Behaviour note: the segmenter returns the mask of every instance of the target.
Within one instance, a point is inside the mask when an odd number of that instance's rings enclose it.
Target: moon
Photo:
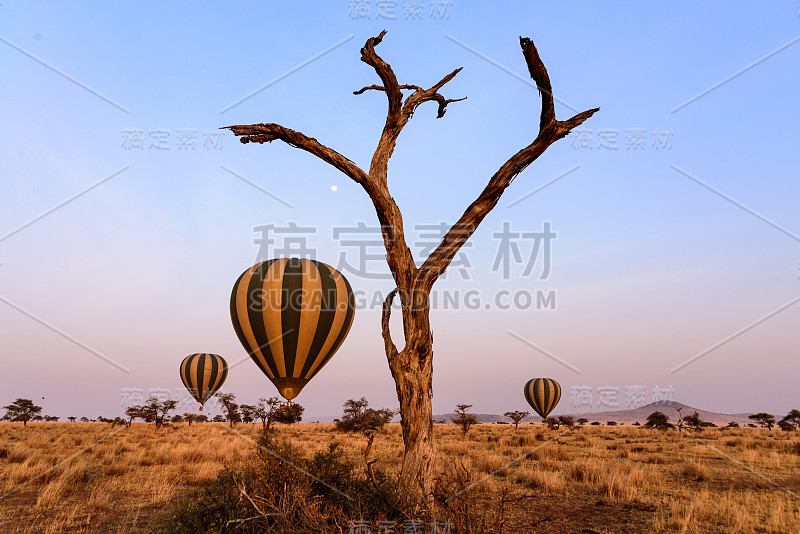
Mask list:
[[[335,192],[339,189],[338,188],[336,185],[332,185],[330,189],[331,189],[331,191]]]

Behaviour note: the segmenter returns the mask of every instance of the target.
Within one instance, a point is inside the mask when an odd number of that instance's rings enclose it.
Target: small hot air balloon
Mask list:
[[[524,394],[527,401],[532,408],[544,419],[556,406],[560,400],[561,392],[561,387],[555,380],[548,378],[536,378],[528,381],[524,387]]]
[[[348,282],[339,271],[321,262],[306,259],[282,258],[262,262],[245,271],[236,282],[232,291],[230,305],[231,319],[238,338],[254,362],[273,383],[285,399],[292,400],[332,357],[347,336],[354,318],[354,295]]]
[[[192,396],[201,404],[200,412],[203,408],[203,404],[219,389],[226,379],[228,368],[226,361],[220,355],[205,353],[188,355],[180,364],[180,375],[185,386]]]

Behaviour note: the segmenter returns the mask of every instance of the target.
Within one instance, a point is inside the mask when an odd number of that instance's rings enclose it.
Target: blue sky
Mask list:
[[[276,393],[238,345],[226,307],[233,282],[259,255],[254,226],[315,226],[307,241],[316,258],[336,266],[342,253],[355,265],[358,250],[332,237],[334,229],[377,224],[371,204],[359,186],[308,154],[282,145],[241,145],[219,126],[274,121],[314,137],[366,168],[385,118],[385,96],[372,90],[356,97],[351,92],[379,80],[358,54],[366,39],[388,29],[378,52],[394,69],[400,82],[429,86],[457,67],[464,70],[441,91],[448,98],[469,97],[437,120],[433,103],[421,107],[404,131],[390,165],[390,189],[403,211],[408,236],[420,241],[415,224],[454,223],[503,161],[536,136],[540,103],[520,53],[518,36],[532,37],[551,75],[560,120],[588,108],[601,107],[576,136],[561,140],[518,177],[469,243],[469,280],[452,271],[435,288],[461,301],[458,308],[432,311],[435,340],[434,411],[443,413],[464,402],[483,414],[525,408],[522,386],[529,377],[550,376],[565,388],[557,413],[600,409],[600,387],[617,388],[619,408],[625,408],[626,387],[644,386],[648,403],[657,388],[672,388],[674,400],[720,412],[765,411],[781,414],[797,406],[800,233],[797,127],[800,117],[796,94],[800,79],[800,8],[796,2],[673,2],[668,5],[505,2],[504,6],[453,0],[446,15],[433,16],[429,0],[418,17],[405,19],[405,0],[395,2],[395,21],[378,17],[378,1],[368,2],[369,16],[356,17],[349,2],[287,2],[94,4],[5,0],[0,5],[0,116],[5,127],[0,132],[0,346],[3,400],[44,397],[45,412],[57,415],[118,415],[124,389],[181,391],[177,365],[190,352],[216,352],[234,364],[225,387],[245,403]],[[398,405],[382,348],[377,309],[359,309],[347,343],[298,399],[311,417],[338,414],[345,399],[366,396],[375,407]],[[541,262],[526,277],[523,265],[512,263],[508,280],[493,270],[504,221],[517,232],[539,232],[549,220],[554,233],[549,277],[540,281]],[[556,308],[497,310],[496,298],[513,293],[555,295]],[[391,289],[390,281],[345,273],[356,291],[380,297]],[[592,388],[592,406],[574,406],[572,387]],[[479,310],[464,305],[467,292],[481,294]],[[129,145],[134,131],[141,131],[142,149]],[[370,272],[386,273],[381,261],[369,261]],[[710,352],[673,373],[674,368],[715,346]],[[517,242],[524,256],[532,242]],[[178,145],[193,136],[195,148]],[[626,145],[643,134],[639,148]]]

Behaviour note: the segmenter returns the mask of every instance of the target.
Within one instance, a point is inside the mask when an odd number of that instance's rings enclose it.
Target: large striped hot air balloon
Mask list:
[[[192,396],[201,404],[200,412],[204,403],[221,387],[227,377],[228,367],[226,362],[220,355],[205,353],[188,355],[180,364],[180,375],[185,386]]]
[[[341,273],[326,264],[308,259],[282,258],[262,262],[245,271],[234,284],[230,305],[232,323],[240,341],[252,359],[277,388],[281,396],[289,400],[293,399],[330,359],[344,340],[352,324],[354,313],[354,296],[350,285]]]
[[[527,401],[534,410],[543,418],[547,418],[548,414],[554,409],[560,400],[561,392],[561,387],[555,380],[548,378],[536,378],[528,381],[524,387],[524,394]]]

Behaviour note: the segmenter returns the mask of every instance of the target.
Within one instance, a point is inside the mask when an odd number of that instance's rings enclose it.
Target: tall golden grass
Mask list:
[[[455,425],[436,425],[442,479],[461,473],[459,480],[450,478],[451,505],[472,497],[488,513],[499,510],[489,532],[554,532],[567,531],[622,532],[757,532],[780,533],[800,531],[800,437],[798,433],[752,429],[711,429],[698,433],[656,430],[634,427],[585,427],[570,431],[549,430],[537,425],[476,425],[465,438]],[[237,424],[232,431],[226,424],[175,424],[156,430],[153,425],[141,423],[125,428],[99,423],[34,423],[25,428],[17,423],[0,423],[0,496],[0,532],[151,532],[169,516],[172,503],[211,482],[223,469],[246,462],[261,431],[260,425]],[[337,433],[332,424],[309,423],[277,428],[278,434],[306,455],[325,449],[336,440],[351,459],[362,462],[366,441],[362,435]],[[399,425],[393,424],[376,434],[370,457],[387,473],[399,472],[404,447]]]

